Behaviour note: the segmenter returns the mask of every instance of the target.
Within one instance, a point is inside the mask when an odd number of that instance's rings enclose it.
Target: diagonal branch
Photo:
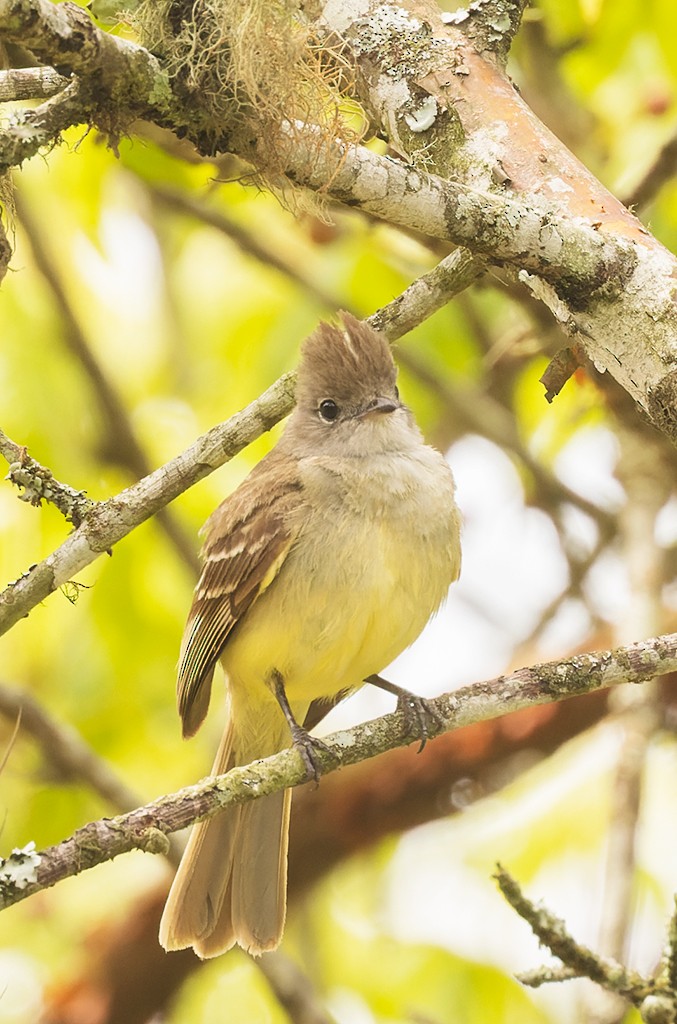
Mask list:
[[[185,451],[116,496],[96,505],[75,532],[49,556],[0,593],[0,636],[8,630],[34,607],[141,524],[194,484],[225,463],[290,412],[293,406],[295,375],[287,373],[242,411],[210,430]],[[375,315],[388,340],[397,340],[405,330],[429,317],[467,283],[465,261],[459,267],[454,253]],[[431,281],[430,289],[421,285],[427,279]]]
[[[673,299],[677,260],[580,164],[525,105],[495,59],[485,57],[457,25],[445,24],[435,0],[402,0],[397,4],[368,0],[346,0],[346,4],[306,0],[317,15],[317,32],[341,40],[356,62],[358,94],[399,152],[411,155],[408,164],[380,156],[366,148],[328,141],[313,126],[279,124],[278,170],[296,182],[393,223],[456,242],[493,261],[510,265],[526,279],[543,278],[552,293],[548,305],[559,309],[594,365],[610,372],[668,436],[677,441],[676,305]],[[44,59],[59,60],[82,76],[36,110],[25,113],[0,136],[0,170],[21,161],[55,138],[66,124],[98,120],[117,131],[141,115],[185,134],[202,151],[233,150],[259,168],[267,150],[236,143],[219,124],[204,130],[205,111],[188,109],[178,92],[174,95],[162,63],[146,50],[97,29],[73,4],[51,4],[44,0],[0,0],[0,36],[19,37]],[[520,2],[503,4],[504,21],[520,13]],[[498,12],[499,0],[475,6]],[[81,55],[73,54],[73,40],[81,40]]]
[[[165,854],[168,844],[167,835],[237,804],[307,782],[307,769],[297,750],[288,749],[248,766],[234,768],[225,775],[208,779],[126,814],[88,824],[65,841],[36,854],[30,845],[0,865],[0,907],[7,907],[59,881],[133,849]],[[561,661],[538,665],[442,695],[431,702],[442,732],[475,722],[486,721],[523,708],[555,702],[571,696],[622,683],[638,683],[677,669],[677,634],[670,634],[610,651],[580,655]],[[404,745],[410,741],[404,716],[397,712],[332,735],[327,740],[328,752],[319,751],[318,760],[323,774]],[[6,880],[19,872],[21,886]]]
[[[39,603],[142,523],[147,520],[180,494],[231,458],[276,423],[291,410],[293,403],[293,376],[289,374],[282,377],[244,410],[208,431],[184,452],[121,493],[97,505],[77,530],[73,533],[49,556],[0,593],[0,635],[5,632]]]
[[[60,723],[46,712],[38,702],[25,690],[0,682],[0,715],[11,720],[20,719],[21,734],[30,735],[39,745],[45,759],[49,761],[51,773],[62,781],[83,780],[102,798],[117,810],[133,809],[138,803],[138,798],[113,771],[104,759],[99,756],[72,727]]]
[[[97,26],[86,10],[73,3],[52,3],[48,0],[0,0],[0,34],[8,41],[17,43],[29,50],[44,64],[51,64],[63,72],[88,75],[99,74],[104,82],[111,85],[136,78],[138,86],[149,85],[160,71],[159,62],[144,48],[120,36],[114,36]]]

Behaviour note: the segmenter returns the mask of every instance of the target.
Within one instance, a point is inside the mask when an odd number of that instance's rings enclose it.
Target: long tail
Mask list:
[[[205,958],[214,957],[228,950],[236,943],[255,955],[277,947],[283,932],[286,909],[287,856],[291,792],[287,790],[227,810],[213,818],[194,826],[164,909],[159,936],[161,945],[168,951],[193,946],[198,956]],[[232,717],[221,742],[213,768],[213,774],[222,774],[232,767],[278,751],[289,744],[289,732],[278,710],[265,732],[264,750],[258,742],[256,751],[252,752],[251,743],[244,743]]]

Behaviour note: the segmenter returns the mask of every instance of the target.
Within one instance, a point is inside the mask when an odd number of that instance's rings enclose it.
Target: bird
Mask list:
[[[386,337],[345,311],[337,324],[321,322],[301,347],[294,409],[276,445],[208,519],[204,527],[203,566],[187,620],[179,658],[177,697],[184,738],[194,735],[207,715],[214,672],[220,662],[225,682],[226,724],[211,773],[215,776],[295,745],[305,760],[309,776],[317,775],[316,738],[307,732],[338,701],[369,681],[397,695],[399,705],[422,717],[422,743],[428,735],[424,703],[378,674],[413,642],[442,603],[460,571],[460,519],[452,473],[442,453],[425,443],[412,414],[399,397],[396,366]],[[235,806],[194,825],[166,903],[160,926],[160,943],[167,950],[191,947],[200,958],[216,957],[236,944],[255,956],[279,946],[285,925],[290,789]]]

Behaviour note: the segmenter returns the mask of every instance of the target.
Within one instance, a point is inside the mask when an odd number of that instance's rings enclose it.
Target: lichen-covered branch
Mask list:
[[[251,765],[235,768],[226,775],[208,779],[122,816],[90,823],[63,842],[38,853],[24,850],[20,853],[21,885],[12,884],[12,856],[0,865],[0,907],[7,907],[63,879],[135,848],[165,854],[167,847],[167,835],[234,805],[307,781],[307,770],[298,752],[291,748]],[[561,662],[553,662],[527,668],[438,697],[431,702],[443,732],[536,705],[555,702],[574,695],[622,683],[637,683],[677,669],[677,634],[670,634],[610,651],[579,655]],[[410,742],[405,717],[398,712],[335,734],[327,739],[328,752],[317,752],[322,775],[341,765],[353,764]]]
[[[227,461],[289,413],[293,406],[295,375],[291,373],[283,376],[245,409],[207,432],[183,453],[117,495],[92,507],[78,528],[49,556],[6,587],[0,595],[0,636],[38,604],[113,546],[184,491]],[[419,287],[407,290],[377,314],[379,326],[392,342],[414,326],[429,317],[462,286],[468,268],[463,260],[459,267],[454,257],[449,257],[429,273],[431,288]],[[5,437],[6,444],[0,450],[14,463],[23,450]]]
[[[64,89],[68,84],[68,78],[60,74],[51,67],[32,67],[28,68],[12,68],[5,70],[0,70],[0,102],[14,102],[29,99],[45,98],[50,97]]]
[[[340,38],[356,67],[356,87],[359,97],[393,147],[408,159],[401,178],[352,151],[344,180],[331,182],[344,201],[401,224],[415,206],[422,230],[456,241],[514,268],[538,293],[540,279],[549,306],[597,367],[610,372],[672,440],[677,442],[677,306],[672,282],[677,274],[677,261],[541,122],[520,97],[497,59],[473,38],[472,26],[508,25],[509,11],[497,14],[501,0],[475,4],[450,16],[441,14],[436,0],[346,0],[340,5],[328,0],[308,0],[307,4],[327,38]],[[432,171],[446,184],[439,190],[433,176],[423,184],[412,169]],[[477,232],[474,242],[466,232],[472,223]],[[512,4],[514,16],[519,17],[519,4]]]
[[[531,972],[526,979],[533,988],[546,982],[566,980],[573,977],[587,977],[609,991],[622,995],[635,1006],[640,1006],[646,997],[652,992],[654,987],[651,981],[634,972],[627,971],[621,964],[611,958],[603,957],[576,941],[568,932],[564,922],[540,904],[536,905],[525,897],[516,881],[499,865],[495,876],[501,891],[512,907],[530,926],[540,942],[562,961],[565,969],[564,974],[546,967],[544,973]]]
[[[485,52],[502,63],[506,62],[511,43],[520,25],[527,0],[472,0],[466,7],[442,17],[447,24],[459,26],[480,52]]]
[[[13,441],[0,429],[0,452],[9,464],[9,471],[6,477],[22,491],[18,498],[38,507],[44,500],[55,505],[69,522],[78,527],[95,503],[86,497],[85,492],[74,488],[55,479],[51,470],[44,466],[28,455],[27,449]]]
[[[677,440],[677,305],[674,294],[677,260],[592,176],[526,106],[501,68],[500,47],[511,35],[522,11],[521,0],[475,0],[466,17],[444,18],[434,0],[345,0],[308,0],[304,7],[330,48],[339,40],[342,58],[355,64],[354,90],[376,124],[407,162],[388,159],[288,118],[282,109],[274,135],[275,173],[393,223],[450,240],[495,263],[508,265],[545,300],[595,365],[610,372],[673,441]],[[200,107],[200,96],[173,94],[166,66],[144,49],[101,31],[80,8],[39,0],[0,0],[0,36],[21,39],[35,54],[79,76],[35,111],[23,112],[0,136],[0,168],[14,165],[57,138],[63,127],[80,120],[116,129],[142,115],[182,132],[205,152],[233,149],[265,171],[272,140],[259,134],[259,149],[241,142],[253,136],[205,123],[209,112]],[[253,70],[224,67],[224,54],[208,54],[219,62],[216,82],[253,81]],[[164,41],[175,23],[157,5],[145,4],[150,16],[163,18]],[[468,26],[482,26],[482,45]],[[201,39],[210,26],[193,26]],[[228,108],[228,94],[220,99],[220,110]],[[493,32],[497,50],[488,46]],[[202,52],[200,73],[207,71]],[[179,90],[180,74],[171,81]]]
[[[5,632],[51,593],[70,580],[84,568],[185,490],[229,459],[290,411],[293,403],[293,378],[289,375],[281,378],[243,411],[211,429],[183,453],[116,496],[96,505],[78,528],[49,556],[7,587],[0,595],[0,634]]]
[[[10,116],[0,132],[0,174],[4,174],[10,169],[18,166],[25,160],[36,154],[44,147],[54,144],[63,131],[75,124],[82,123],[87,120],[89,108],[83,96],[81,84],[78,79],[72,79],[64,89],[34,109],[22,110]]]
[[[384,333],[392,340],[407,333],[429,316],[435,310],[441,308],[481,276],[487,267],[483,257],[474,256],[468,249],[458,248],[441,260],[434,269],[416,279],[402,294],[367,318],[372,327]]]
[[[643,976],[627,969],[615,959],[602,956],[575,940],[568,931],[564,922],[541,904],[535,904],[524,895],[515,879],[499,865],[495,876],[502,894],[514,909],[530,926],[542,945],[551,951],[561,962],[561,966],[545,966],[521,973],[517,978],[525,985],[536,988],[546,984],[559,983],[576,978],[589,978],[606,991],[621,997],[638,1009],[641,1020],[647,1024],[673,1024],[677,1010],[677,991],[674,975],[665,970],[665,958],[657,971],[651,976]],[[672,925],[668,948],[673,938]]]
[[[85,9],[73,3],[52,4],[47,0],[0,0],[0,39],[18,43],[29,50],[47,66],[41,74],[53,84],[56,76],[68,71],[77,77],[64,79],[64,86],[36,109],[23,111],[13,115],[0,133],[0,173],[20,164],[45,146],[55,142],[66,128],[79,123],[101,123],[109,130],[121,130],[142,114],[160,117],[172,99],[165,71],[157,59],[146,49],[121,37],[111,35],[96,26]]]
[[[156,100],[161,96],[156,84],[164,78],[159,62],[144,48],[119,36],[114,36],[95,25],[87,11],[73,3],[52,3],[47,0],[0,0],[0,36],[8,41],[17,43],[29,50],[44,64],[87,77],[96,73],[105,90],[114,96],[126,93],[134,82],[141,91],[137,98],[142,100],[154,92]]]

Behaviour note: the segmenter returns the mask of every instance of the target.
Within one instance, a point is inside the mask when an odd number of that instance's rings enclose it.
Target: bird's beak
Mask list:
[[[392,399],[381,396],[378,396],[370,402],[368,406],[361,410],[357,414],[357,418],[362,418],[377,413],[390,413],[395,411],[401,407],[400,403]]]

